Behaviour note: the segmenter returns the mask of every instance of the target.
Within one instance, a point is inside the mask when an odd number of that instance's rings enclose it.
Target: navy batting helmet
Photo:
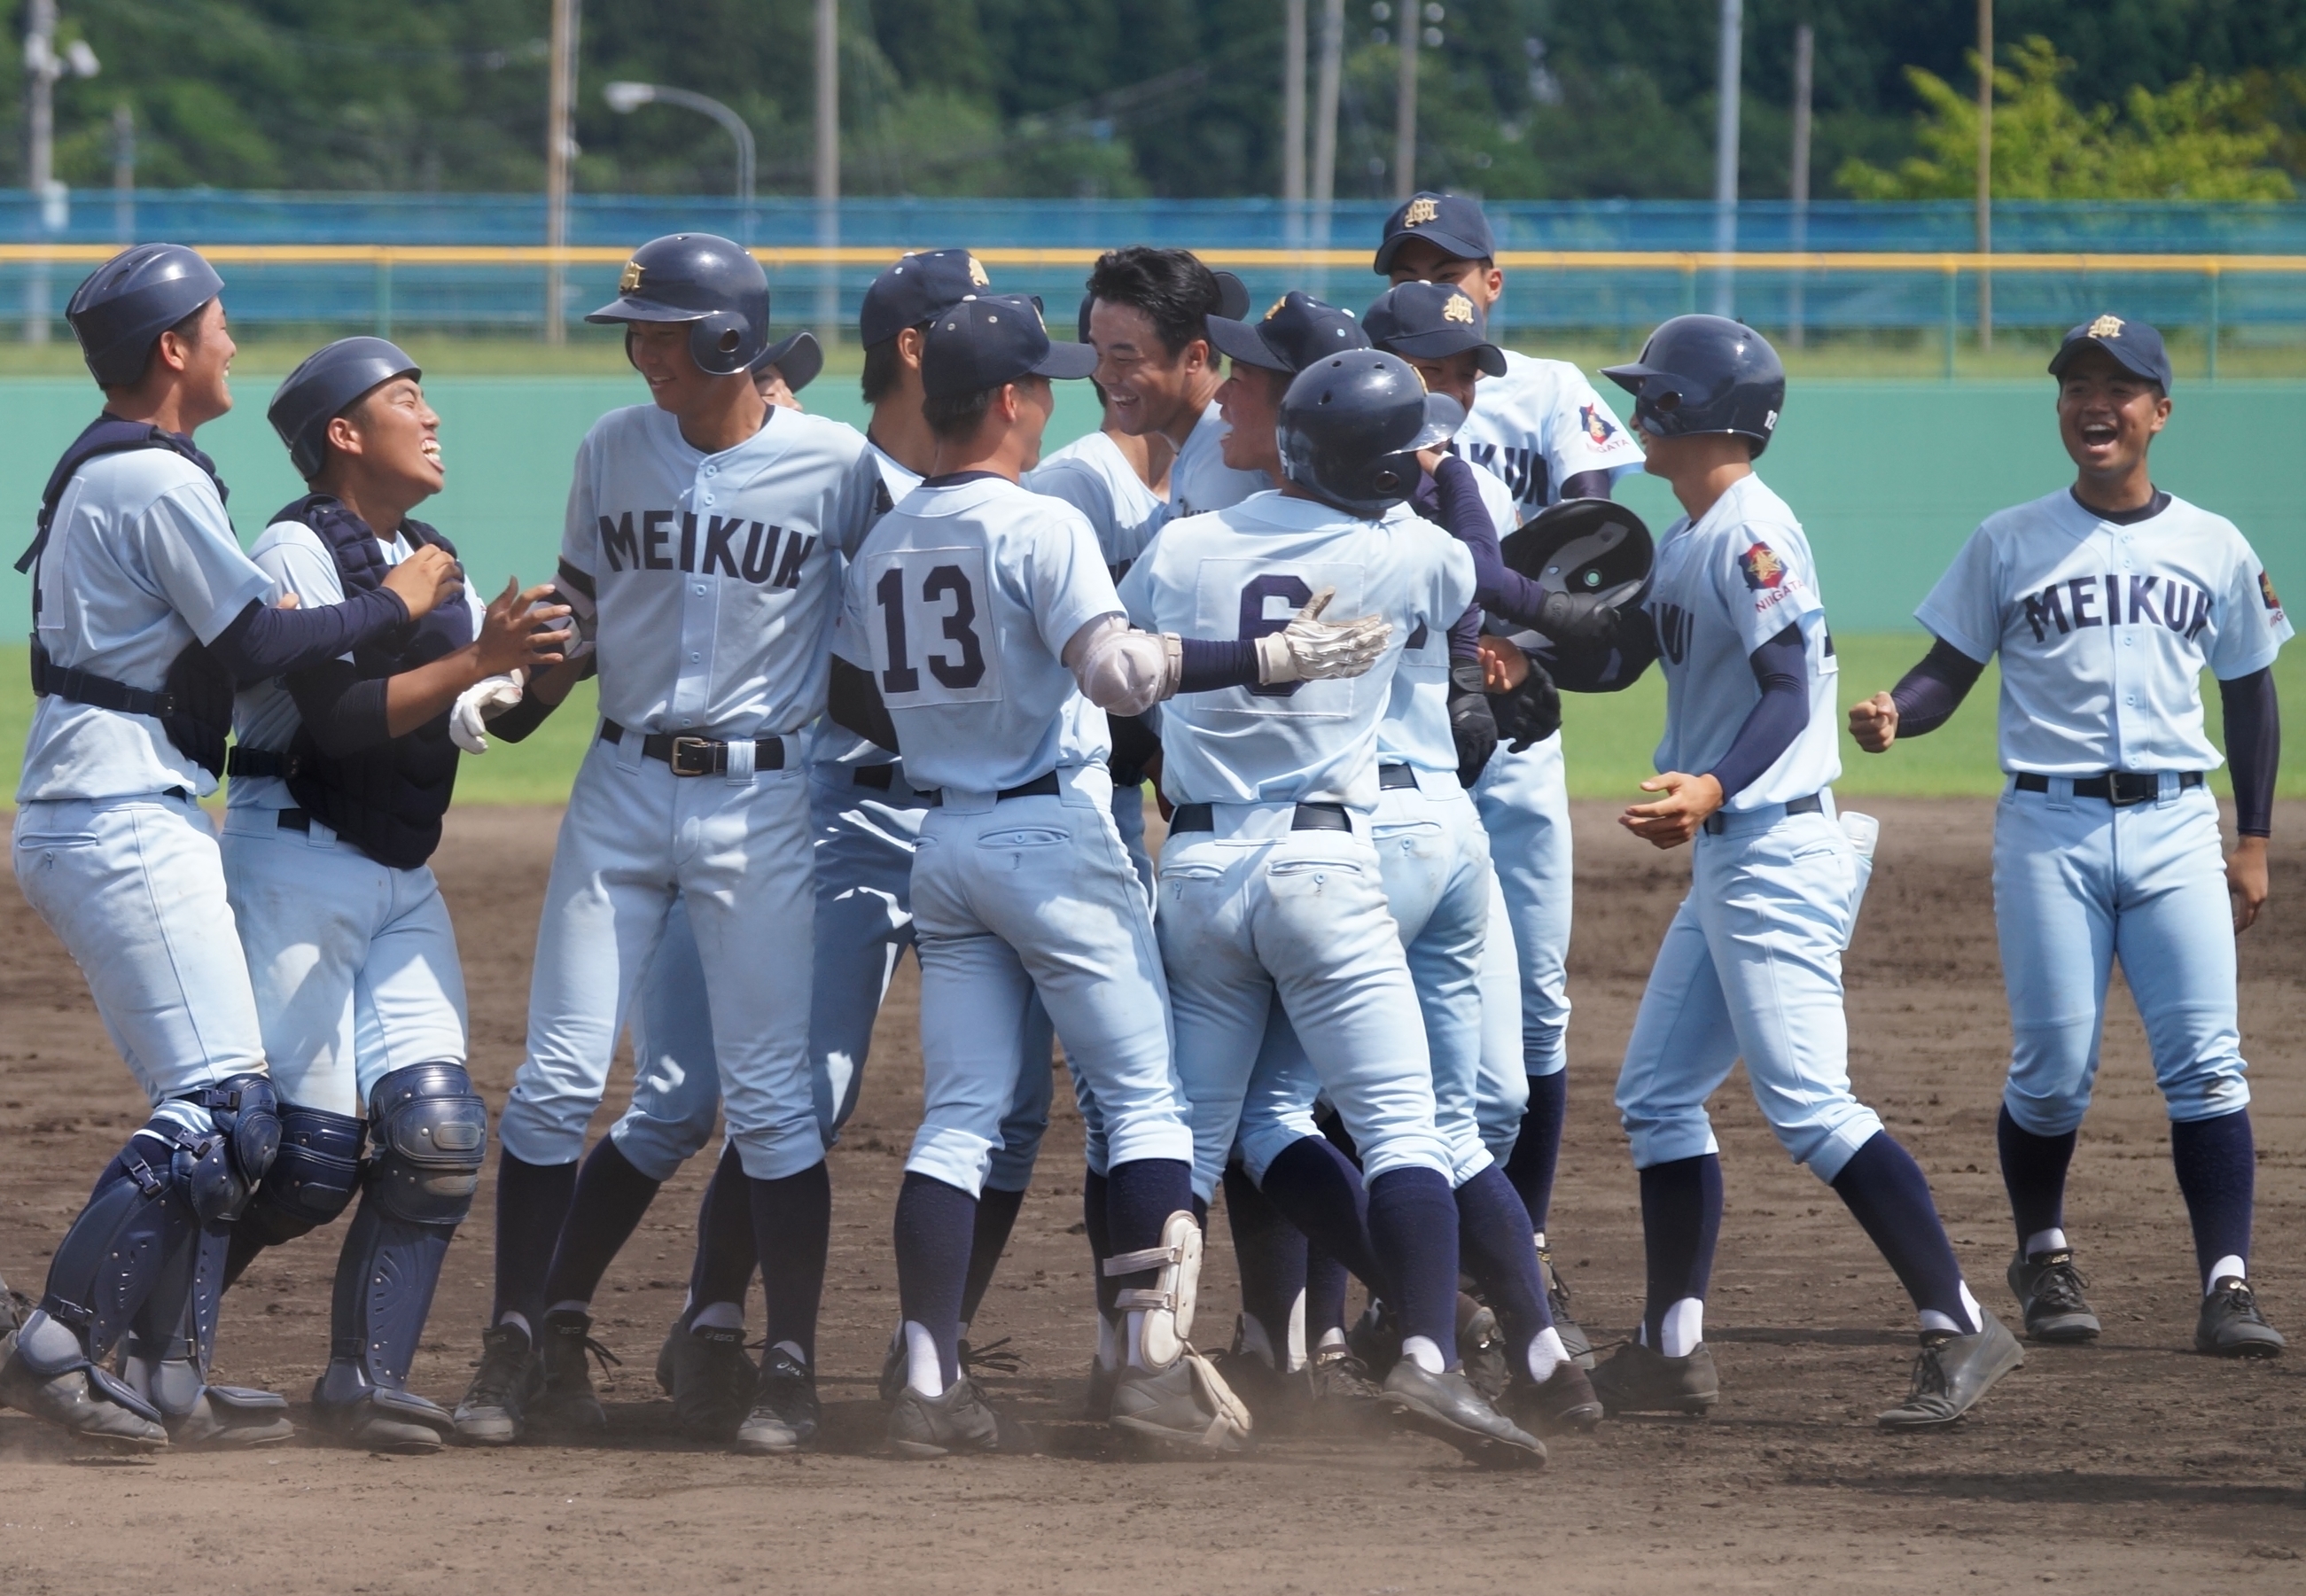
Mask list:
[[[750,368],[756,377],[765,369],[774,368],[781,377],[788,390],[797,395],[821,373],[824,362],[822,347],[812,331],[804,329],[769,346]]]
[[[713,376],[746,372],[767,348],[770,298],[765,275],[759,264],[738,243],[709,234],[678,234],[654,239],[634,252],[620,277],[619,299],[585,317],[592,323],[689,323],[689,353],[699,369]]]
[[[288,448],[296,471],[308,481],[319,474],[326,457],[328,424],[366,394],[384,382],[403,375],[421,379],[421,370],[406,353],[388,340],[372,337],[354,337],[333,342],[306,358],[280,386],[267,410],[268,419]]]
[[[1672,318],[1653,332],[1636,363],[1603,368],[1603,373],[1636,397],[1635,425],[1658,438],[1730,432],[1749,439],[1755,457],[1764,450],[1779,422],[1785,397],[1785,372],[1778,354],[1759,333],[1740,322],[1715,315],[1692,314]]]
[[[1507,566],[1547,591],[1601,597],[1615,606],[1638,590],[1651,573],[1654,545],[1645,524],[1627,508],[1607,499],[1575,499],[1552,504],[1501,541],[1501,554]]]
[[[77,287],[64,312],[98,386],[109,388],[131,386],[141,377],[151,349],[158,336],[219,295],[224,284],[212,267],[194,251],[170,243],[147,243],[128,248],[98,268]]]
[[[1311,366],[1293,379],[1281,405],[1277,425],[1278,449],[1285,477],[1325,501],[1358,516],[1373,517],[1412,495],[1422,474],[1415,452],[1448,439],[1464,420],[1463,408],[1450,397],[1429,393],[1416,372],[1396,355],[1368,348],[1331,356]]]

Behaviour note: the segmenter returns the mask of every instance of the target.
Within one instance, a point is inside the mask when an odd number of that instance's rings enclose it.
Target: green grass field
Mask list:
[[[1961,712],[1945,729],[1876,757],[1843,742],[1844,775],[1835,787],[1844,795],[1992,795],[2001,787],[1994,747],[1996,672],[1990,669]],[[1565,695],[1565,746],[1571,793],[1579,798],[1638,799],[1638,783],[1653,772],[1652,756],[1663,720],[1663,678],[1653,670],[1632,688],[1612,696]],[[460,802],[493,804],[557,804],[564,799],[594,726],[594,689],[588,682],[533,738],[517,746],[498,741],[485,756],[466,759],[457,782]],[[1925,652],[1919,634],[1875,634],[1836,637],[1842,705],[1889,687]],[[20,646],[0,650],[0,759],[8,793],[13,794],[30,712],[27,651]],[[2290,704],[2306,704],[2306,650],[2289,650],[2276,669],[2281,695]],[[2283,797],[2306,798],[2306,771],[2294,763],[2284,771],[2279,789]],[[2220,736],[2217,696],[2206,683],[2214,741]],[[2230,789],[2222,772],[2214,781],[2221,794]]]

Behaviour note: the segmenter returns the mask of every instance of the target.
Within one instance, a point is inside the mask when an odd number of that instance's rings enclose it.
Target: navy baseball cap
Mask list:
[[[1478,369],[1490,377],[1503,376],[1507,367],[1502,352],[1485,339],[1485,315],[1468,294],[1454,286],[1421,281],[1397,284],[1371,304],[1363,315],[1362,327],[1373,346],[1395,354],[1437,361],[1468,350],[1474,352]]]
[[[821,346],[812,332],[804,329],[769,346],[750,368],[756,377],[765,369],[773,367],[781,377],[788,390],[797,395],[821,373],[825,360]]]
[[[1349,312],[1328,304],[1300,291],[1290,291],[1274,303],[1259,322],[1212,315],[1206,320],[1210,342],[1218,351],[1238,363],[1292,375],[1327,355],[1371,346],[1369,338]]]
[[[963,249],[947,249],[905,255],[875,279],[864,297],[859,317],[859,343],[867,347],[895,337],[900,331],[932,321],[967,296],[990,292],[990,277],[973,254]]]
[[[2047,368],[2052,376],[2061,376],[2078,353],[2088,347],[2101,349],[2131,374],[2158,384],[2166,394],[2172,385],[2173,370],[2160,333],[2151,325],[2105,313],[2068,331]]]
[[[971,296],[965,298],[933,320],[927,336],[922,358],[923,389],[928,399],[951,398],[998,387],[1028,375],[1074,380],[1089,378],[1098,362],[1095,348],[1084,343],[1052,343],[1037,304],[1025,296]]]
[[[1491,231],[1480,204],[1471,198],[1421,190],[1388,216],[1373,263],[1373,270],[1381,276],[1390,272],[1393,257],[1404,243],[1413,238],[1424,238],[1453,259],[1479,260],[1493,257],[1495,250]]]

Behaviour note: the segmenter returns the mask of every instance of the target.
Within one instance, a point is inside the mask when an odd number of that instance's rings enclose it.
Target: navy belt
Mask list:
[[[308,813],[299,808],[291,807],[277,811],[277,827],[308,833],[311,828],[311,818]]]
[[[1293,831],[1350,832],[1352,828],[1348,811],[1344,805],[1328,803],[1300,803],[1295,806],[1291,827]],[[1214,832],[1214,805],[1207,803],[1189,803],[1175,807],[1168,829],[1171,834],[1191,832]]]
[[[1380,789],[1416,789],[1418,785],[1414,771],[1405,764],[1382,764],[1379,771],[1379,783]]]
[[[726,773],[730,743],[699,737],[661,733],[644,735],[641,750],[645,756],[666,764],[677,777],[697,777]],[[784,764],[783,738],[768,738],[755,740],[756,771],[781,770]],[[603,719],[600,738],[612,745],[621,745],[627,730],[615,721]]]
[[[1822,813],[1823,806],[1822,792],[1813,794],[1789,801],[1783,806],[1786,815]],[[1727,828],[1728,811],[1718,811],[1704,821],[1703,829],[1709,835],[1721,835]]]
[[[1062,790],[1057,773],[1053,771],[1041,777],[1019,786],[1000,790],[995,795],[996,802],[1023,798],[1060,795]],[[928,792],[923,795],[932,807],[942,806],[944,794],[940,790]]]
[[[898,766],[893,764],[871,765],[861,765],[851,767],[851,785],[884,791],[891,790]]]
[[[2160,795],[2160,772],[2109,772],[2098,776],[2073,780],[2071,786],[2073,796],[2105,800],[2117,808],[2156,800]],[[2018,790],[2048,793],[2052,778],[2033,772],[2020,772],[2014,779]],[[2180,790],[2200,787],[2205,777],[2199,772],[2178,772],[2177,781]]]
[[[303,773],[303,760],[292,751],[265,749],[235,744],[227,752],[226,774],[235,777],[292,777]]]

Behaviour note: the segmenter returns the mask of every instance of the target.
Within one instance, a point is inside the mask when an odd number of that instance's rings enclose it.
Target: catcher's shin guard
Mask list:
[[[1179,1209],[1165,1220],[1157,1246],[1110,1257],[1102,1265],[1106,1275],[1119,1277],[1151,1269],[1157,1271],[1153,1286],[1124,1289],[1118,1293],[1116,1306],[1125,1313],[1142,1314],[1136,1348],[1138,1361],[1156,1378],[1168,1374],[1182,1360],[1191,1388],[1169,1393],[1165,1407],[1182,1398],[1196,1410],[1200,1433],[1191,1439],[1196,1447],[1214,1450],[1238,1450],[1247,1444],[1252,1430],[1251,1414],[1210,1361],[1190,1344],[1203,1246],[1203,1234],[1191,1212]],[[1124,1404],[1116,1403],[1115,1421],[1126,1428],[1149,1428],[1146,1424],[1132,1425]],[[1180,1427],[1171,1416],[1158,1422],[1164,1436],[1176,1436]],[[1124,1375],[1123,1385],[1148,1384]]]

